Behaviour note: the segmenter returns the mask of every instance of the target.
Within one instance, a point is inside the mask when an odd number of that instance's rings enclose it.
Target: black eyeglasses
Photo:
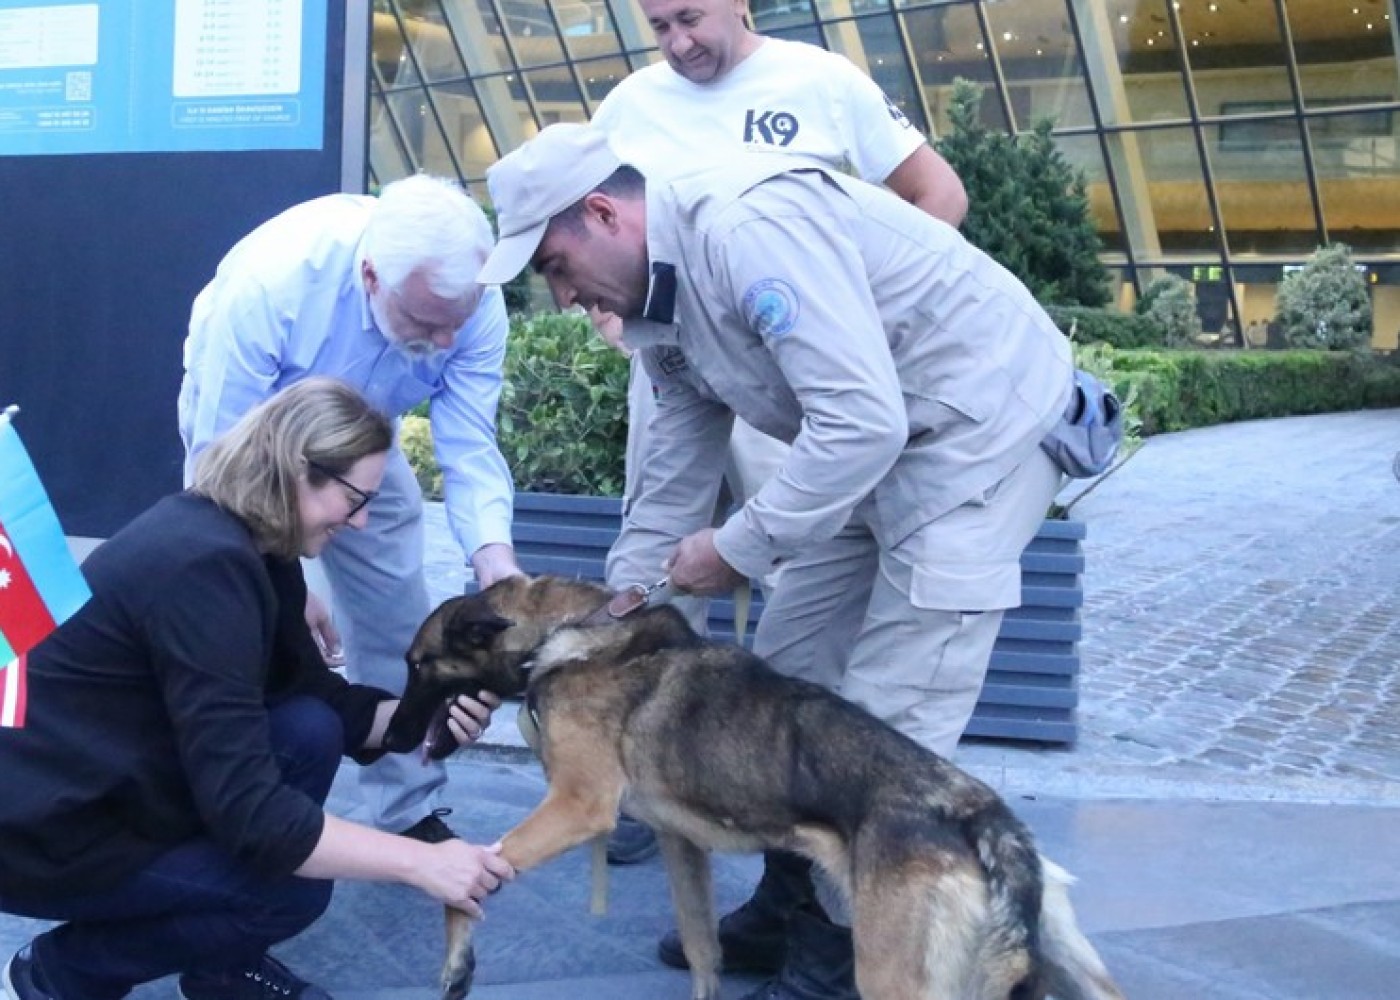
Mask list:
[[[350,494],[347,498],[350,503],[350,508],[346,516],[348,520],[365,507],[378,496],[378,491],[366,491],[361,489],[319,463],[308,459],[307,466],[321,475],[336,482],[348,490]]]

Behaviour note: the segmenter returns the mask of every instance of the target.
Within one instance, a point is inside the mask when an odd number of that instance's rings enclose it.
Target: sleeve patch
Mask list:
[[[743,299],[743,311],[746,322],[753,331],[765,338],[777,338],[789,332],[795,325],[800,313],[800,305],[796,293],[787,282],[776,278],[758,280],[748,288]]]

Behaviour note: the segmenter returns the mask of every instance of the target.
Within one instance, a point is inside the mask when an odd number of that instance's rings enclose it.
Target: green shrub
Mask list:
[[[583,314],[541,313],[512,317],[498,415],[498,443],[512,474],[516,488],[525,491],[619,496],[624,486],[628,365],[623,356],[602,341]],[[434,459],[425,406],[404,417],[401,437],[403,448],[428,499],[441,499],[443,479]]]
[[[1078,343],[1101,343],[1120,349],[1129,349],[1158,346],[1163,343],[1163,332],[1156,322],[1148,317],[1124,313],[1114,309],[1059,305],[1045,305],[1045,309],[1061,331]]]
[[[1400,354],[1393,353],[1388,356],[1372,356],[1372,363],[1367,366],[1363,379],[1363,405],[1370,408],[1400,407]]]
[[[541,313],[513,320],[498,421],[501,448],[520,490],[617,496],[623,491],[626,440],[628,363],[622,355],[602,341],[586,316],[576,313]]]
[[[414,472],[424,497],[435,501],[443,497],[443,476],[434,453],[430,429],[425,405],[404,416],[401,422],[399,440],[403,452]]]
[[[1150,283],[1138,305],[1140,314],[1154,323],[1162,332],[1164,346],[1178,348],[1192,346],[1202,331],[1201,322],[1197,311],[1193,286],[1189,281],[1176,275],[1166,274]]]
[[[1110,300],[1108,271],[1098,257],[1102,248],[1089,207],[1084,170],[1073,165],[1056,145],[1050,120],[1037,121],[1032,130],[1014,137],[988,128],[981,123],[980,110],[984,87],[959,77],[954,82],[949,110],[950,129],[935,143],[937,149],[959,175],[968,196],[969,208],[961,229],[969,240],[1017,276],[1041,301],[1100,307]]]
[[[1371,339],[1372,315],[1365,278],[1356,268],[1349,248],[1341,243],[1320,248],[1302,269],[1285,277],[1278,290],[1278,318],[1284,339],[1289,347],[1298,349],[1353,350],[1368,348]]]

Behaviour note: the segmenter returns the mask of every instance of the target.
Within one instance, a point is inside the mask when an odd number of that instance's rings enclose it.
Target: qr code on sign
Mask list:
[[[92,71],[71,71],[66,74],[65,83],[65,99],[69,102],[90,102],[92,98]]]

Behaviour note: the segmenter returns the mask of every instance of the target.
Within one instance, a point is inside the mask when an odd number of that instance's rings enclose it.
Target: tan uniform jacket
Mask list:
[[[628,323],[627,339],[642,355],[659,393],[642,497],[638,497],[610,560],[610,582],[650,581],[680,538],[707,525],[734,413],[763,432],[793,444],[782,469],[719,530],[715,544],[727,563],[755,578],[841,528],[861,499],[874,492],[885,547],[994,486],[1030,455],[1065,408],[1073,364],[1067,341],[1018,280],[948,227],[878,186],[773,156],[772,161],[719,169],[648,187],[647,203],[651,284],[643,323]]]

